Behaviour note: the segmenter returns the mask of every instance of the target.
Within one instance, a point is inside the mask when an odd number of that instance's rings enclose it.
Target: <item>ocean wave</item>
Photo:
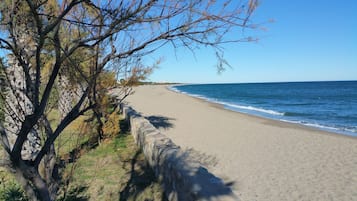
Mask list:
[[[258,112],[267,114],[272,115],[283,116],[286,114],[284,113],[275,111],[251,106],[246,106],[230,103],[216,100],[200,95],[187,93],[179,90],[177,88],[171,87],[170,88],[171,90],[184,94],[194,97],[198,98],[211,102],[223,105],[229,107],[233,109],[237,109],[238,111],[242,110]]]
[[[306,121],[297,120],[293,120],[279,119],[281,121],[289,123],[305,125],[306,126],[318,128],[322,129],[333,130],[341,130],[340,128],[329,126],[327,126],[315,123],[311,123]]]
[[[212,102],[210,99],[204,96],[195,94],[192,94],[182,91],[178,89],[173,86],[174,87],[168,87],[168,89],[173,91],[179,93],[191,96],[192,97],[193,97],[206,100]]]
[[[348,128],[344,129],[345,131],[355,133],[356,137],[357,135],[357,127],[355,128]]]
[[[286,112],[285,111],[284,116],[293,117],[301,117],[306,116],[304,117],[308,116],[312,116],[312,114],[305,113],[293,112]]]
[[[285,103],[281,105],[288,106],[310,106],[311,105],[322,104],[320,103],[308,102],[310,103]]]
[[[191,94],[187,94],[189,95],[196,98],[208,100],[210,100],[206,97],[201,95]]]
[[[285,113],[279,112],[272,110],[271,110],[260,108],[255,107],[251,106],[246,106],[234,104],[222,102],[218,102],[221,104],[225,105],[229,107],[234,108],[241,110],[245,110],[258,112],[267,114],[280,116],[284,116]]]
[[[169,86],[166,88],[170,90],[178,93],[182,93],[182,92],[173,86]]]
[[[352,136],[357,136],[357,127],[347,127],[333,126],[329,126],[316,123],[313,123],[305,121],[298,120],[294,120],[278,119],[281,121],[290,123],[303,125],[305,126],[317,128],[322,130],[329,131],[336,133],[336,132],[339,133]]]

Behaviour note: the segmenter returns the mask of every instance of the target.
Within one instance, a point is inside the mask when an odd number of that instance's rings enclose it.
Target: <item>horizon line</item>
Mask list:
[[[151,81],[149,82],[158,83],[164,83],[181,84],[190,85],[209,84],[260,84],[277,83],[300,83],[317,82],[356,82],[357,80],[357,79],[355,80],[324,80],[306,81],[266,81],[258,82],[260,81],[254,82],[256,81],[250,82],[213,82],[192,83],[188,82],[167,82],[169,81],[163,82],[159,82]]]

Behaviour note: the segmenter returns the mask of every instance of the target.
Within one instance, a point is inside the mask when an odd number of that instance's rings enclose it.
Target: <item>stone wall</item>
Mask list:
[[[136,142],[143,152],[148,162],[153,169],[156,175],[163,184],[167,198],[171,201],[213,200],[238,200],[229,187],[224,184],[222,180],[210,173],[196,161],[191,158],[178,146],[173,143],[169,138],[164,135],[147,120],[130,107],[122,105],[121,110],[125,118],[130,124],[131,132]]]

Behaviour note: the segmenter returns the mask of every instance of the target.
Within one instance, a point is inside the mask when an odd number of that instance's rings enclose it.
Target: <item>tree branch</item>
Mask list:
[[[55,27],[59,25],[63,18],[65,16],[70,12],[72,8],[78,4],[79,4],[86,1],[87,0],[72,0],[71,2],[66,8],[57,18],[54,22],[46,26],[41,34],[42,35],[44,36],[51,32]]]
[[[39,33],[39,37],[37,43],[38,41],[36,48],[35,59],[36,67],[35,65],[36,72],[34,89],[33,96],[33,104],[35,108],[39,108],[39,95],[40,95],[39,91],[40,87],[41,69],[41,52],[44,42],[44,37],[42,34],[42,28],[43,24],[41,20],[37,11],[38,6],[33,5],[34,2],[30,0],[26,0],[27,3],[35,20],[37,29],[37,33]]]
[[[73,121],[77,118],[82,115],[86,112],[94,107],[96,105],[91,105],[81,110],[80,109],[80,108],[86,99],[87,96],[89,92],[89,87],[78,102],[66,116],[57,127],[53,134],[47,138],[44,144],[44,145],[36,157],[34,161],[34,166],[38,166],[44,156],[49,150],[51,146],[64,129]]]
[[[38,108],[36,108],[35,113],[37,114],[38,120],[40,117],[43,113],[47,104],[49,97],[55,81],[58,75],[59,71],[61,67],[62,62],[61,55],[61,43],[59,37],[59,28],[58,26],[54,35],[54,39],[53,39],[55,51],[55,63],[50,77],[48,81],[42,96],[42,98]]]
[[[11,150],[10,143],[9,143],[7,135],[5,130],[3,126],[0,123],[0,128],[1,142],[3,147],[8,154],[11,155]]]

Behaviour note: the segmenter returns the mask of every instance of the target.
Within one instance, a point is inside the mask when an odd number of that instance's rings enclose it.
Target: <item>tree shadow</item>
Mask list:
[[[198,152],[191,149],[182,150],[178,147],[172,146],[167,146],[172,142],[168,142],[166,146],[158,148],[160,150],[158,158],[165,158],[165,161],[153,167],[154,172],[158,173],[157,177],[162,178],[163,184],[165,188],[165,195],[172,198],[173,195],[175,200],[226,200],[224,199],[233,200],[239,200],[239,198],[233,193],[232,188],[236,183],[233,181],[226,181],[210,172],[207,168],[207,166],[214,166],[217,162],[216,158],[203,153]]]
[[[133,156],[126,159],[121,159],[122,163],[123,161],[122,167],[128,171],[130,175],[128,180],[125,185],[119,193],[120,197],[119,196],[119,201],[133,200],[137,200],[138,196],[146,189],[151,187],[155,183],[159,183],[153,171],[144,158],[142,154],[142,150],[138,148]],[[128,135],[130,131],[130,125],[128,119],[120,120],[120,130],[119,137],[124,135]],[[167,201],[163,191],[159,197],[161,197],[163,201]],[[152,200],[150,199],[144,199],[147,200]]]
[[[170,122],[176,119],[172,118],[163,116],[154,115],[145,117],[155,128],[160,129],[166,129],[173,128],[174,126],[174,124]]]
[[[127,134],[130,130],[130,124],[128,120],[129,119],[123,119],[119,121],[119,129],[120,127],[119,135]]]
[[[169,128],[174,126],[169,122],[170,118],[159,116],[150,116],[145,118],[153,125],[146,125],[144,121],[135,119],[143,117],[130,107],[124,110],[127,117],[141,123],[142,129],[138,129],[135,137],[139,146],[143,150],[145,150],[147,159],[153,171],[164,187],[164,196],[170,200],[188,201],[199,200],[240,200],[233,192],[232,188],[236,182],[225,180],[213,174],[209,169],[217,164],[217,160],[215,157],[190,149],[183,150],[172,142],[168,137],[156,130],[162,123],[170,123],[163,128]],[[135,167],[131,175],[135,177]],[[128,192],[128,186],[122,193]]]
[[[87,186],[80,186],[73,188],[69,189],[69,190],[64,197],[58,199],[58,200],[63,201],[88,201],[89,199],[89,198],[85,193],[88,188]]]
[[[63,155],[61,158],[65,164],[75,163],[81,156],[89,151],[94,149],[99,146],[99,144],[97,138],[90,138],[90,139],[82,143],[77,147],[73,148],[69,153]]]
[[[129,198],[132,200],[137,200],[138,196],[146,189],[151,187],[156,181],[156,183],[158,182],[153,171],[150,167],[145,161],[145,160],[139,158],[139,157],[142,153],[140,149],[139,149],[131,160],[130,163],[130,177],[124,188],[119,192],[120,196],[119,201],[124,201],[129,200]],[[163,192],[160,196],[162,201],[167,201],[167,200]],[[152,200],[147,198],[144,200]],[[149,195],[152,196],[154,195]],[[158,199],[153,199],[156,200]]]
[[[198,151],[193,148],[186,148],[185,150],[184,148],[183,154],[181,157],[185,158],[186,160],[189,159],[197,162],[202,166],[209,168],[215,167],[218,163],[218,159],[214,156],[207,154],[203,152]]]

